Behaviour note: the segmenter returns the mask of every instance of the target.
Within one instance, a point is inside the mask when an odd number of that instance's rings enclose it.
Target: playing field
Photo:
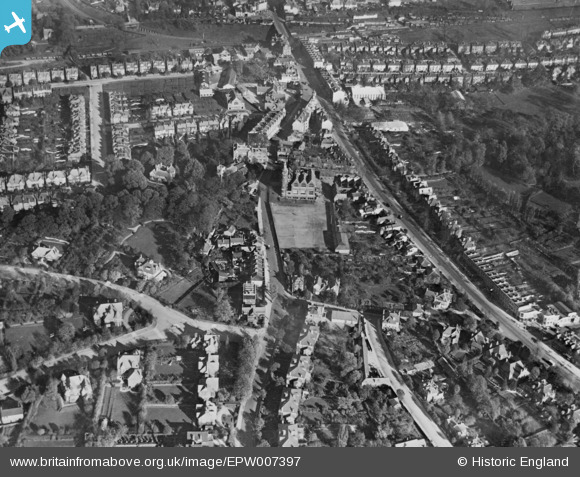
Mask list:
[[[326,247],[324,233],[327,229],[327,217],[325,203],[317,201],[313,203],[287,202],[271,202],[271,206],[275,229],[279,245],[281,249],[302,248],[322,249]]]

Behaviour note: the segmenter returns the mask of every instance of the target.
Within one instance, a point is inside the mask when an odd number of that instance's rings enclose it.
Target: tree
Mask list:
[[[34,402],[37,398],[39,394],[39,391],[37,386],[33,385],[28,385],[20,396],[20,401],[25,404]]]
[[[76,331],[74,325],[69,322],[62,324],[58,329],[56,335],[59,340],[64,343],[70,343],[74,337]]]
[[[432,338],[435,343],[439,342],[441,335],[440,331],[436,328],[434,328],[432,334]]]
[[[507,160],[508,151],[508,147],[506,142],[504,139],[500,144],[498,153],[497,157],[497,161],[500,166]]]
[[[229,323],[232,321],[234,312],[231,304],[230,299],[226,290],[221,287],[218,291],[216,299],[216,304],[214,308],[214,320],[222,322]]]
[[[365,447],[366,445],[366,438],[365,434],[361,431],[356,430],[354,433],[350,433],[348,440],[348,446],[351,447]]]
[[[135,189],[139,189],[143,190],[147,188],[148,184],[147,178],[144,176],[143,172],[137,170],[133,170],[126,173],[123,177],[123,184],[128,190]]]
[[[154,376],[156,367],[158,362],[158,354],[155,349],[151,349],[147,351],[144,362],[145,366],[145,371],[149,379]]]
[[[345,380],[347,384],[351,386],[356,384],[360,382],[362,379],[362,375],[360,371],[358,370],[354,370],[347,375]]]

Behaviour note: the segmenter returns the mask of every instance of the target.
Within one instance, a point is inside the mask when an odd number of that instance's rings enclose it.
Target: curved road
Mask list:
[[[140,340],[148,340],[165,339],[169,331],[180,332],[188,325],[199,330],[241,335],[246,334],[264,335],[264,329],[246,328],[191,318],[180,312],[164,305],[154,298],[126,287],[97,280],[77,276],[44,271],[40,269],[28,267],[24,268],[6,265],[0,265],[0,276],[4,278],[23,279],[34,276],[45,276],[52,279],[72,283],[79,283],[83,281],[87,281],[95,285],[107,287],[120,293],[127,299],[133,301],[152,314],[157,320],[156,325],[114,338],[98,345],[124,344],[129,345]],[[95,351],[91,346],[45,362],[44,366],[50,367],[60,361],[76,355],[94,356]],[[27,374],[26,370],[21,370],[0,381],[0,395],[8,393],[8,381],[12,378],[26,378]]]

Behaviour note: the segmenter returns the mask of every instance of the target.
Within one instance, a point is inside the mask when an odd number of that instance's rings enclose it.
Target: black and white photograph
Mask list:
[[[22,467],[119,467],[119,461],[95,464],[76,456],[145,457],[120,464],[158,472],[169,467],[239,467],[322,474],[301,451],[264,448],[374,448],[367,454],[419,464],[425,452],[383,448],[459,448],[439,453],[456,472],[552,472],[580,470],[580,363],[580,0],[4,0],[0,6],[0,291],[0,443],[6,476]],[[337,464],[356,454],[315,451]],[[161,455],[151,448],[198,448]],[[124,448],[107,454],[70,448]],[[513,455],[493,448],[537,448]],[[225,461],[200,461],[219,454]]]

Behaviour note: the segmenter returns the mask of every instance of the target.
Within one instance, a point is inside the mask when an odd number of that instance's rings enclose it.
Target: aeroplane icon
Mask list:
[[[7,33],[10,33],[11,29],[18,27],[21,29],[22,33],[26,33],[26,31],[23,24],[25,22],[24,18],[19,18],[17,14],[14,12],[12,12],[12,16],[14,17],[14,23],[8,26],[6,24],[4,27]]]

